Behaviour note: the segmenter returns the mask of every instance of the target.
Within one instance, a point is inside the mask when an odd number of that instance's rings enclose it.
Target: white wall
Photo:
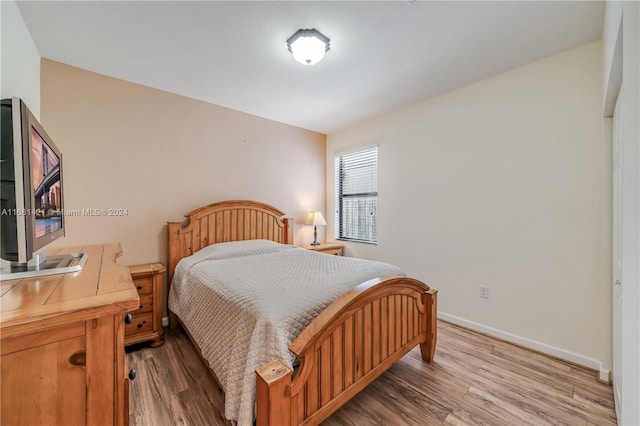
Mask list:
[[[379,245],[347,244],[347,255],[387,260],[439,290],[439,310],[443,318],[499,335],[601,370],[606,375],[611,363],[611,307],[610,148],[603,143],[601,42],[596,42],[538,61],[328,136],[327,145],[327,211],[334,212],[333,153],[342,147],[378,141],[379,145]],[[490,299],[479,299],[479,285],[490,286]],[[334,229],[334,216],[329,214],[328,234]]]
[[[40,55],[28,31],[21,14],[14,0],[3,0],[0,2],[1,40],[0,45],[1,49],[0,66],[1,73],[0,84],[0,98],[18,97],[22,98],[34,115],[39,119],[40,115]]]
[[[603,42],[604,71],[603,80],[607,101],[604,105],[604,115],[609,116],[613,113],[608,107],[617,97],[621,109],[622,163],[622,302],[622,349],[621,406],[616,407],[621,425],[640,425],[640,342],[640,52],[640,2],[607,2]],[[617,73],[622,77],[622,88],[618,94],[619,84]],[[616,47],[621,48],[619,53],[621,61],[616,59]],[[622,30],[621,44],[616,42],[620,30]]]

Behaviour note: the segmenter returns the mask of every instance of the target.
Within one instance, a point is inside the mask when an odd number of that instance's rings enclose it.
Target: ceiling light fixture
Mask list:
[[[330,46],[330,39],[315,29],[300,29],[287,39],[287,45],[289,50],[297,61],[305,65],[313,65],[323,59]]]

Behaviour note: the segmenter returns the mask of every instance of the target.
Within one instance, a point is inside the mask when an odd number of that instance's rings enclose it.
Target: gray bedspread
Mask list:
[[[255,369],[277,357],[291,368],[295,357],[287,348],[308,324],[331,302],[353,287],[374,277],[405,276],[399,268],[385,263],[346,257],[333,256],[264,240],[253,240],[217,244],[207,247],[180,261],[176,268],[169,295],[169,307],[182,321],[198,344],[224,388],[225,396],[225,416],[243,426],[252,426],[255,402]]]

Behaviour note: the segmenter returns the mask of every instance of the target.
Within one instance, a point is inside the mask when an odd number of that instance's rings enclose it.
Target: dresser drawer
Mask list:
[[[125,325],[125,333],[126,335],[138,333],[143,332],[147,332],[153,329],[153,313],[139,313],[139,311],[135,311],[131,313],[132,317],[131,323]]]

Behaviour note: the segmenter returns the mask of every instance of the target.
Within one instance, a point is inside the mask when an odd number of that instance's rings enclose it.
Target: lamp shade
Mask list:
[[[297,61],[305,65],[313,65],[323,59],[326,53],[329,49],[330,39],[315,29],[300,29],[287,40],[287,45],[289,50]]]
[[[308,225],[312,225],[316,226],[320,225],[322,226],[326,226],[327,224],[321,212],[314,212],[309,214],[309,217],[306,223]]]

